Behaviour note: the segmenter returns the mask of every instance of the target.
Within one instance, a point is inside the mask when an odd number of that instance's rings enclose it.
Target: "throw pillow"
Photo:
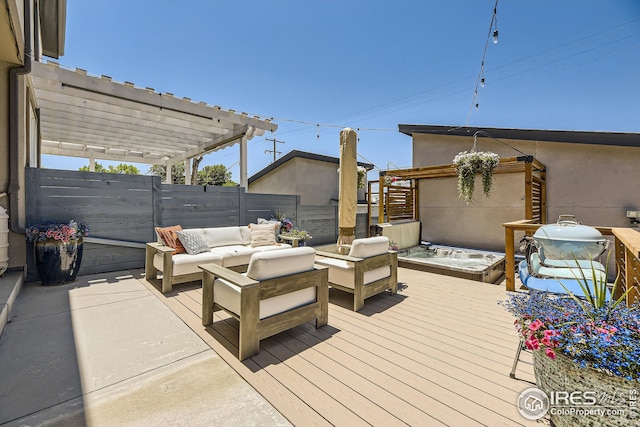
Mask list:
[[[276,226],[276,230],[275,232],[277,236],[280,232],[280,229],[282,225],[282,223],[278,220],[272,219],[268,220],[263,218],[259,218],[258,217],[257,222],[259,225],[264,224],[275,224]]]
[[[250,224],[251,234],[251,247],[265,246],[270,245],[276,245],[275,233],[276,231],[276,225],[272,223],[267,223],[263,224]]]
[[[182,227],[179,225],[174,225],[176,226],[164,227],[165,228],[156,227],[156,231],[166,246],[170,247],[175,249],[174,254],[185,253],[186,251],[184,247],[178,238],[176,232],[182,230]]]
[[[188,254],[196,254],[204,252],[208,252],[210,249],[202,232],[193,230],[181,231],[176,231],[179,240],[182,244],[186,250]]]

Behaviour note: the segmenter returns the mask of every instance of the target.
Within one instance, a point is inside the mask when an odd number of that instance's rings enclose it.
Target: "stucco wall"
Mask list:
[[[625,216],[626,210],[640,208],[640,148],[516,140],[502,140],[519,150],[532,155],[547,166],[547,212],[549,222],[554,222],[560,214],[574,214],[581,223],[591,225],[626,227],[629,223]],[[495,175],[494,190],[491,199],[484,198],[480,181],[476,182],[475,203],[468,206],[457,196],[456,178],[424,179],[420,181],[419,215],[423,224],[422,239],[437,243],[504,251],[504,233],[502,223],[524,218],[524,174]],[[457,152],[470,150],[473,144],[473,137],[414,135],[413,146],[413,168],[451,163]],[[519,155],[518,151],[486,138],[478,138],[478,150],[497,152],[502,157],[513,157]]]
[[[328,205],[332,199],[337,200],[338,196],[338,183],[337,164],[303,158],[294,158],[250,184],[247,192],[256,193],[283,194],[293,194],[300,195],[301,205]]]

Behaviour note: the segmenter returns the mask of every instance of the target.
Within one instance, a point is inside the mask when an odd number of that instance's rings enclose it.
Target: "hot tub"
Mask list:
[[[473,280],[488,283],[499,283],[504,279],[505,269],[505,255],[501,253],[464,248],[426,244],[416,246],[398,251],[398,265],[402,267]]]

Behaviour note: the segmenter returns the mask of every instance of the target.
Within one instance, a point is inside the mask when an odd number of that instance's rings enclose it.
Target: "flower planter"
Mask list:
[[[549,396],[553,392],[557,398],[559,392],[568,392],[567,399],[574,393],[573,403],[562,400],[553,399],[549,410],[550,418],[556,427],[593,426],[607,427],[612,426],[631,426],[640,424],[640,414],[637,407],[637,391],[640,385],[636,382],[614,375],[588,367],[583,368],[568,357],[558,354],[555,360],[547,357],[543,351],[533,351],[534,370],[537,386]],[[591,401],[589,396],[593,396],[596,401],[594,405]],[[587,391],[592,394],[582,394]]]
[[[59,240],[49,239],[42,241],[38,241],[34,243],[36,267],[40,280],[43,285],[53,285],[62,284],[75,281],[77,277],[81,264],[83,251],[83,240],[82,238],[75,240],[71,240],[65,243]]]

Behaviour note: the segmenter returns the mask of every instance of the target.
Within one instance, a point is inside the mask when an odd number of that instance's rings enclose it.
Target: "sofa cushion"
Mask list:
[[[288,249],[265,251],[253,254],[250,260],[247,272],[247,277],[260,281],[268,279],[312,270],[314,265],[315,257],[315,250],[310,247],[301,247]]]
[[[243,245],[243,239],[239,226],[231,226],[229,227],[225,227],[205,228],[204,231],[207,243],[210,248],[231,245]]]
[[[291,245],[277,243],[276,245],[264,246],[253,248],[249,245],[235,245],[213,248],[212,247],[211,252],[221,256],[223,260],[222,262],[222,266],[227,267],[231,267],[249,264],[250,259],[253,254],[259,252],[291,248]]]
[[[267,223],[263,224],[250,224],[251,236],[251,247],[268,246],[276,244],[276,225],[272,223]]]
[[[202,230],[177,230],[176,233],[180,241],[184,247],[188,254],[192,255],[204,252],[208,252],[210,249],[207,243]]]
[[[211,252],[204,252],[199,254],[191,255],[184,253],[175,255],[172,257],[173,271],[173,277],[181,275],[201,272],[197,265],[212,263],[222,265],[222,257]],[[154,254],[153,265],[158,270],[163,271],[163,257],[161,253]]]
[[[211,248],[211,252],[219,255],[222,259],[222,266],[227,267],[233,267],[241,265],[248,265],[251,256],[255,251],[250,246],[242,245],[230,245],[215,248]]]
[[[382,236],[356,239],[351,244],[351,248],[349,254],[349,256],[361,258],[365,258],[386,253],[389,249],[389,238]]]
[[[155,228],[156,232],[160,237],[165,245],[175,249],[174,254],[186,253],[186,251],[184,247],[178,238],[176,231],[182,230],[181,225],[174,225],[176,226],[164,227],[165,228],[157,227]]]
[[[242,226],[244,227],[240,227],[240,230],[242,238],[242,244],[245,245],[250,245],[251,243],[251,230],[249,226]]]

